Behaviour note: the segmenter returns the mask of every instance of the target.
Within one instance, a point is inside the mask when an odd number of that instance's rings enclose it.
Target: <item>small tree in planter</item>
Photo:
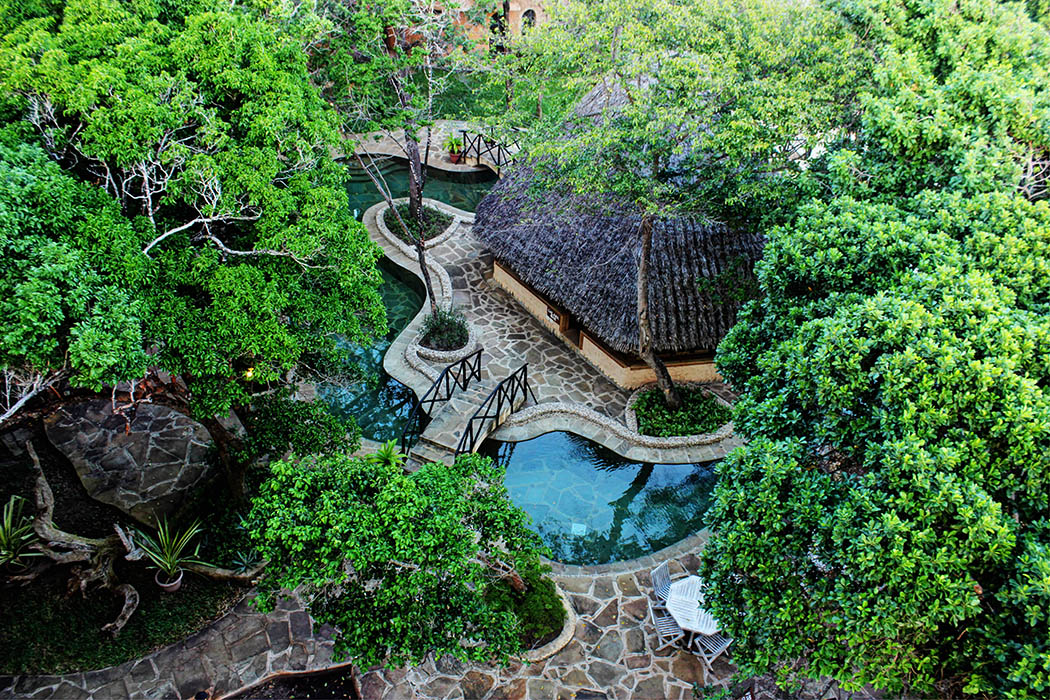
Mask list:
[[[155,579],[158,585],[166,592],[175,592],[180,588],[183,575],[183,566],[188,564],[209,565],[199,559],[200,542],[196,544],[191,554],[186,553],[191,541],[203,531],[200,521],[196,521],[184,530],[171,532],[165,518],[159,522],[156,539],[141,530],[137,531],[138,545],[157,571]]]
[[[451,351],[463,348],[469,340],[469,330],[462,314],[454,309],[439,309],[435,312],[425,317],[421,331],[420,343],[425,347],[441,351]]]

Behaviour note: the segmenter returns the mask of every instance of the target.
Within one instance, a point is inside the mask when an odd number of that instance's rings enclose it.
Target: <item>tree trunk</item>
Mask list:
[[[417,255],[417,260],[420,267],[424,282],[431,313],[433,315],[437,314],[438,308],[430,274],[427,266],[424,245],[420,240],[416,245]]]
[[[215,417],[197,419],[207,430],[216,447],[220,463],[223,467],[231,497],[238,503],[245,499],[245,478],[247,470],[247,463],[236,454],[243,446],[243,441],[229,430]]]
[[[405,150],[408,158],[409,174],[408,192],[409,196],[409,215],[415,222],[420,233],[423,229],[423,198],[424,176],[422,162],[418,143],[413,135],[409,135],[406,128],[405,139]]]
[[[654,352],[652,346],[652,329],[650,321],[648,300],[649,296],[649,261],[651,249],[653,228],[652,215],[644,214],[639,229],[641,244],[637,284],[637,319],[639,331],[639,355],[654,370],[659,388],[663,391],[667,405],[672,409],[677,409],[682,403],[665,364]]]

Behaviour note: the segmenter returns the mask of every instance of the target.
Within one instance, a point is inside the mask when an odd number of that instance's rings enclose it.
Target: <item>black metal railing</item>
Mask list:
[[[400,448],[403,453],[412,447],[423,430],[424,416],[429,416],[435,403],[449,400],[456,387],[465,390],[472,380],[481,380],[481,347],[475,352],[444,368],[424,395],[416,401],[403,429],[400,439]]]
[[[492,421],[492,426],[496,428],[505,408],[509,406],[512,412],[519,394],[526,399],[531,395],[535,403],[536,399],[528,382],[527,364],[525,364],[497,385],[469,420],[457,446],[455,453],[457,457],[461,454],[474,451],[479,440],[486,436],[487,421]]]
[[[480,133],[471,133],[465,130],[461,130],[463,142],[463,159],[474,158],[476,164],[480,165],[483,158],[487,159],[490,165],[495,167],[497,174],[500,174],[501,169],[512,161],[513,154],[504,143],[499,142]],[[512,142],[513,146],[517,149],[518,143]]]

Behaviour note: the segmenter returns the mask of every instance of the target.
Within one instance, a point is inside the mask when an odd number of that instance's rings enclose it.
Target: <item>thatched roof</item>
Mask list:
[[[573,315],[586,329],[616,351],[636,355],[638,348],[637,303],[637,275],[640,246],[638,234],[639,216],[624,208],[610,208],[604,201],[550,192],[538,198],[529,189],[531,174],[526,167],[504,177],[477,207],[474,235],[492,251],[495,257],[531,287]],[[739,233],[722,224],[682,218],[655,222],[650,270],[649,305],[654,334],[654,350],[662,354],[713,351],[735,321],[740,304],[739,286],[753,281],[753,264],[761,255],[764,242],[760,235]],[[713,288],[703,293],[699,287],[702,278],[723,286],[737,286],[737,290]]]

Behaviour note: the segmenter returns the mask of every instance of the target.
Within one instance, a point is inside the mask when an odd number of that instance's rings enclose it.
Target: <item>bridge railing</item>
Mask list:
[[[528,381],[528,365],[524,364],[517,370],[498,384],[475,412],[468,422],[457,446],[455,455],[472,452],[476,449],[478,442],[488,434],[489,420],[493,426],[497,427],[505,409],[509,407],[512,412],[516,401],[519,396],[527,399],[530,395],[535,403],[536,399]]]
[[[498,175],[503,167],[510,163],[519,145],[515,142],[510,143],[514,146],[515,151],[511,151],[507,145],[480,133],[461,130],[463,144],[463,158],[475,158],[476,163],[480,165],[483,158],[487,159],[495,168]]]
[[[416,401],[405,424],[399,441],[401,452],[406,453],[412,447],[423,431],[424,416],[429,416],[435,403],[450,399],[456,387],[465,390],[472,380],[481,381],[481,347],[473,353],[445,367],[422,397]]]

